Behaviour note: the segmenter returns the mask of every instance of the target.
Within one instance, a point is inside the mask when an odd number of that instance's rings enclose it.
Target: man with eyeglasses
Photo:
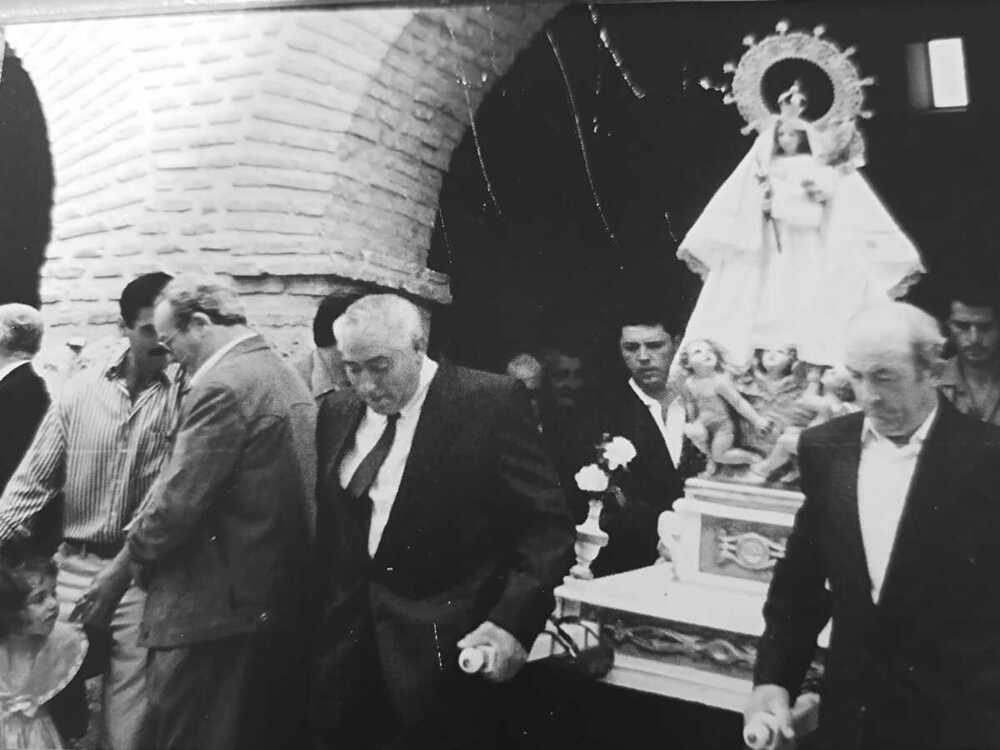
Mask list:
[[[147,684],[150,707],[142,731],[141,748],[210,748],[214,750],[303,746],[295,732],[302,731],[307,669],[303,632],[315,515],[315,402],[306,385],[249,324],[237,292],[216,276],[184,276],[166,286],[155,304],[154,321],[161,343],[189,373],[172,454],[130,529],[121,558],[132,565],[148,592],[139,641],[150,649]]]
[[[153,324],[153,302],[171,277],[163,272],[140,276],[125,287],[120,297],[121,331],[129,345],[105,367],[89,368],[67,382],[45,416],[26,455],[0,497],[0,550],[11,551],[34,533],[33,520],[45,507],[62,500],[61,543],[56,558],[59,569],[57,589],[62,619],[76,614],[86,624],[110,630],[111,653],[104,677],[103,720],[106,746],[112,750],[132,750],[146,710],[146,649],[136,645],[146,595],[132,583],[130,571],[111,564],[124,545],[125,528],[157,476],[168,453],[177,416],[181,385],[177,366],[168,366],[167,350],[159,344]],[[70,610],[83,598],[86,605]]]

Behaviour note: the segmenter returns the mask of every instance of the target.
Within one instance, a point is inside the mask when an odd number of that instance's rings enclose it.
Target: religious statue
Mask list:
[[[794,422],[787,425],[778,437],[771,451],[766,458],[751,465],[748,474],[740,480],[750,484],[764,484],[773,476],[786,469],[777,479],[778,484],[791,485],[798,481],[798,471],[793,461],[797,457],[798,438],[804,428],[818,425],[829,420],[849,413],[856,408],[853,403],[855,397],[847,371],[839,367],[832,367],[821,373],[817,368],[810,369],[806,375],[807,383],[805,390],[795,401],[795,405],[803,408],[811,417],[805,426]]]
[[[862,110],[863,88],[872,81],[860,78],[846,53],[820,35],[789,31],[780,23],[777,33],[752,46],[734,69],[731,100],[737,104],[748,123],[743,132],[757,132],[755,144],[713,197],[681,243],[677,255],[705,279],[686,331],[684,341],[710,339],[723,348],[734,364],[746,365],[754,350],[793,342],[801,360],[817,367],[842,363],[842,327],[860,308],[901,295],[923,271],[920,255],[857,169],[864,164],[864,147],[854,119],[870,114]],[[820,67],[834,87],[831,107],[819,117],[809,119],[809,93],[797,78],[789,82],[774,104],[764,101],[762,79],[775,63],[791,60]]]
[[[731,409],[761,433],[771,429],[771,422],[759,414],[738,391],[731,375],[726,371],[724,358],[720,349],[709,340],[693,340],[686,344],[681,354],[681,367],[687,374],[683,381],[681,391],[685,406],[687,418],[684,430],[686,436],[707,458],[706,476],[717,474],[719,464],[745,466],[761,459],[758,454],[734,446],[737,432]]]

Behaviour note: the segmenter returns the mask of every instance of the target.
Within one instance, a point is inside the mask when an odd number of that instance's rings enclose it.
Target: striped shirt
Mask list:
[[[107,367],[84,372],[70,380],[47,412],[28,451],[0,498],[0,542],[29,535],[31,518],[62,491],[64,495],[63,537],[94,543],[118,543],[123,541],[125,525],[156,479],[168,455],[177,420],[182,385],[176,365],[171,365],[136,396],[134,403],[124,380],[125,351]]]

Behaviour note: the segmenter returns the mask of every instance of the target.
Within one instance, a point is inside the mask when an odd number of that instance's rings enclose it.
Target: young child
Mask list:
[[[0,564],[0,748],[16,750],[60,748],[66,747],[46,705],[70,683],[81,667],[87,652],[87,639],[78,627],[57,621],[59,607],[55,596],[56,568],[50,559],[30,559],[13,568]]]
[[[725,370],[721,352],[712,342],[705,340],[693,340],[686,345],[681,356],[681,368],[689,374],[683,382],[682,393],[687,413],[687,423],[684,428],[685,434],[707,458],[706,476],[717,474],[718,464],[747,465],[760,459],[759,455],[734,446],[736,431],[731,408],[758,430],[764,432],[770,430],[770,422],[759,414],[738,392],[731,377]]]

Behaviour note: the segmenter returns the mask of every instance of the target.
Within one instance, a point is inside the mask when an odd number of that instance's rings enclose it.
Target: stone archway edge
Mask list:
[[[375,284],[382,287],[404,291],[426,300],[444,304],[450,304],[449,277],[444,274],[379,253],[364,252],[357,256],[334,254],[323,256],[302,256],[256,261],[246,260],[228,264],[224,271],[235,278],[289,277],[305,276],[336,276]]]

